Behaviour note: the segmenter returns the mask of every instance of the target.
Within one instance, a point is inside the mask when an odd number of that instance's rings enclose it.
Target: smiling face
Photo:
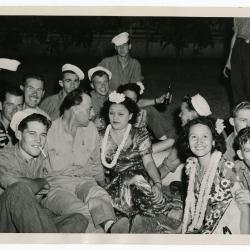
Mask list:
[[[120,130],[121,130],[127,127],[128,124],[130,119],[132,118],[132,114],[130,114],[127,108],[122,104],[114,104],[116,103],[112,104],[111,105],[109,109],[109,120],[111,125],[113,129]]]
[[[4,102],[3,103],[3,107],[2,114],[5,119],[10,122],[13,116],[17,111],[21,111],[23,107],[23,96],[16,96],[9,93],[6,93]]]
[[[96,75],[93,79],[91,83],[92,88],[100,95],[102,96],[106,96],[109,92],[109,80],[107,75],[105,74],[104,74],[101,76]]]
[[[39,147],[43,148],[46,141],[47,132],[47,128],[43,123],[36,121],[31,121],[27,123],[27,128],[24,129],[23,132],[19,131],[18,130],[16,135],[19,141],[19,145],[20,145],[23,156],[27,159],[35,158],[39,156],[41,152],[40,151]]]
[[[24,97],[25,105],[30,108],[36,108],[39,104],[44,94],[44,85],[43,81],[33,78],[27,78],[22,89],[24,92]]]
[[[66,72],[63,74],[63,78],[60,82],[59,80],[59,84],[63,89],[65,93],[66,94],[67,94],[79,87],[80,83],[80,80],[77,74],[68,72]]]
[[[198,117],[198,115],[196,111],[195,110],[191,110],[188,108],[188,104],[186,102],[182,102],[180,110],[179,117],[181,118],[181,122],[182,126],[185,126],[186,125],[188,121],[192,120],[197,117]]]
[[[208,126],[201,124],[196,124],[190,127],[189,136],[189,143],[190,149],[195,156],[197,157],[201,157],[206,156],[211,154],[213,143],[214,145],[213,137],[210,129]]]

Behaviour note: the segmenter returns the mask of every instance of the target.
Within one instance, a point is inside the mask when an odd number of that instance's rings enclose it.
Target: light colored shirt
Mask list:
[[[0,184],[4,189],[8,186],[18,181],[17,178],[24,177],[33,179],[38,178],[46,178],[47,174],[51,172],[51,168],[48,159],[43,156],[44,155],[40,155],[36,158],[33,158],[29,160],[25,159],[20,152],[19,143],[16,144],[16,145],[0,151]]]
[[[240,180],[244,187],[246,189],[250,191],[250,170],[248,166],[241,160],[237,160],[235,163],[235,168]]]
[[[44,99],[40,105],[40,108],[47,113],[50,117],[52,121],[53,121],[60,117],[60,106],[62,102],[64,99],[63,91],[61,90],[60,92],[54,95],[48,97]]]
[[[237,32],[237,37],[245,39],[250,39],[250,18],[234,18],[234,31]]]
[[[94,124],[90,122],[88,127],[79,127],[76,132],[75,138],[73,140],[72,136],[67,133],[64,128],[62,118],[59,118],[53,122],[51,127],[48,132],[47,139],[47,147],[50,161],[53,171],[53,175],[77,176],[80,177],[91,177],[98,181],[104,181],[104,173],[100,158],[100,139],[96,128]]]
[[[118,55],[113,56],[105,58],[98,64],[98,66],[102,66],[106,68],[111,71],[112,75],[112,79],[110,81],[110,89],[111,91],[116,90],[118,86],[123,85],[129,83],[135,83],[143,80],[143,78],[141,70],[141,66],[139,62],[135,59],[131,57],[129,57],[127,65],[123,68],[119,59]]]

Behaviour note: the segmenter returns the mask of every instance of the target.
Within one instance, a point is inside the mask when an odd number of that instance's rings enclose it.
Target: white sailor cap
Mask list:
[[[114,37],[111,42],[117,46],[119,46],[128,42],[129,38],[129,33],[125,32],[121,33]]]
[[[71,64],[64,64],[62,67],[62,72],[67,71],[72,71],[76,74],[77,74],[80,80],[83,80],[85,76],[82,70],[76,66]]]
[[[0,58],[0,70],[3,69],[9,70],[12,71],[16,71],[17,69],[20,64],[20,62],[16,60],[12,59],[4,58]]]
[[[112,73],[107,69],[101,66],[96,66],[98,67],[91,68],[88,72],[88,77],[91,82],[92,75],[96,72],[99,71],[101,71],[105,72],[108,76],[108,77],[110,81],[112,77]]]
[[[201,116],[208,116],[212,114],[212,112],[211,112],[209,104],[207,102],[201,95],[197,94],[191,97],[191,102],[193,106],[197,113]]]
[[[16,133],[18,129],[19,124],[27,117],[33,114],[40,114],[44,116],[50,121],[51,121],[51,119],[48,114],[41,110],[30,108],[24,110],[16,112],[13,116],[11,120],[10,125],[11,129]]]

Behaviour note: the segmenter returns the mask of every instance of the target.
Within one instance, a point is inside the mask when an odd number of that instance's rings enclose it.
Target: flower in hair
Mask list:
[[[121,93],[116,93],[118,92],[114,91],[110,93],[109,96],[109,101],[114,103],[118,103],[117,104],[124,102],[122,101],[125,101],[125,95]]]
[[[142,82],[138,82],[136,83],[140,88],[140,94],[141,96],[144,92],[145,88]]]
[[[224,129],[225,129],[224,120],[222,119],[217,119],[216,122],[215,126],[215,130],[216,130],[218,134],[221,134]]]

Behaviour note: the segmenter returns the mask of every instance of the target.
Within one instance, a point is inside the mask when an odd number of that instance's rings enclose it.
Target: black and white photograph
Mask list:
[[[0,15],[0,223],[0,233],[49,233],[69,235],[124,235],[128,237],[154,235],[175,235],[214,234],[218,235],[229,234],[239,235],[250,234],[250,33],[250,16],[190,16],[108,15],[103,15]]]

